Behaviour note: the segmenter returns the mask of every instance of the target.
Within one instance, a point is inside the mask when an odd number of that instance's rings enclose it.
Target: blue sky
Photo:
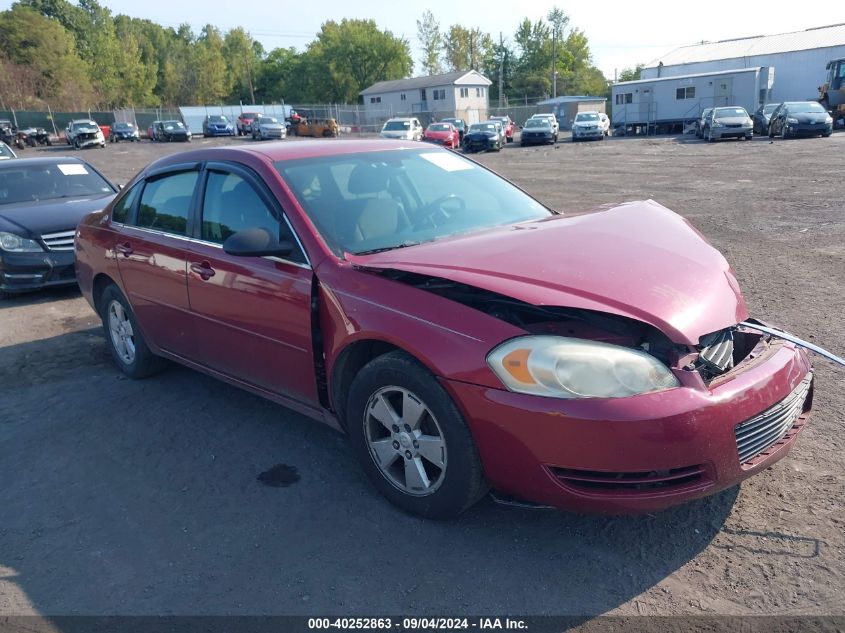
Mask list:
[[[476,26],[498,38],[499,31],[512,41],[512,35],[522,18],[540,19],[556,4],[570,16],[570,24],[583,30],[589,38],[595,64],[612,80],[615,70],[658,59],[663,54],[679,46],[707,40],[711,41],[755,35],[779,33],[826,25],[836,21],[822,11],[790,13],[786,23],[779,11],[760,10],[760,5],[742,4],[726,9],[726,13],[743,19],[724,20],[721,12],[708,22],[707,13],[715,11],[702,4],[680,5],[669,0],[635,3],[532,0],[523,4],[508,0],[488,0],[482,3],[468,3],[451,0],[428,0],[425,4],[444,28],[455,22],[469,27]],[[150,19],[166,26],[174,26],[187,21],[197,32],[205,23],[212,23],[224,31],[237,26],[245,28],[268,49],[292,46],[300,50],[314,38],[324,20],[346,18],[372,18],[381,27],[409,40],[416,63],[420,55],[416,34],[416,22],[425,8],[406,10],[383,1],[367,0],[344,1],[322,0],[315,6],[303,1],[237,5],[210,2],[206,0],[144,0],[99,0],[114,12]],[[13,3],[9,0],[0,0],[0,8],[6,9]]]

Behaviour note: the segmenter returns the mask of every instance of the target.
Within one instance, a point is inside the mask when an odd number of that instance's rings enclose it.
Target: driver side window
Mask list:
[[[250,183],[236,173],[209,171],[207,180],[202,212],[201,240],[221,244],[231,235],[240,230],[251,228],[264,228],[281,240],[294,244],[294,250],[286,259],[300,263],[305,263],[305,258],[298,246],[295,237],[286,222],[278,220],[275,214],[265,203]]]

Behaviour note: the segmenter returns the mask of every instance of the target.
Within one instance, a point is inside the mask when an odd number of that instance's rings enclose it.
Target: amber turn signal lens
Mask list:
[[[516,349],[505,356],[502,361],[503,368],[516,380],[524,384],[537,384],[529,371],[528,366],[528,358],[531,352],[529,349]]]

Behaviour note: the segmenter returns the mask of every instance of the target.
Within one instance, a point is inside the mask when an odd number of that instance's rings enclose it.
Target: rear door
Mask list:
[[[140,195],[125,196],[124,201],[132,197],[132,210],[128,213],[115,246],[118,265],[123,285],[140,326],[144,333],[154,345],[177,355],[190,358],[193,353],[192,318],[189,310],[187,290],[187,269],[188,221],[193,207],[200,173],[197,165],[183,165],[151,176],[138,186]]]
[[[199,222],[194,234],[200,239],[192,240],[188,260],[188,291],[191,309],[195,317],[198,358],[207,367],[249,384],[311,404],[318,402],[311,339],[311,294],[312,272],[305,255],[280,206],[261,180],[252,171],[227,163],[212,163],[207,166],[203,180]],[[221,245],[228,236],[240,229],[262,227],[295,244],[295,251],[285,258],[267,257],[238,257],[225,254]]]

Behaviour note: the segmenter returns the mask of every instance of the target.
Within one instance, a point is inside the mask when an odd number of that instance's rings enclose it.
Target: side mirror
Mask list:
[[[287,241],[280,241],[265,228],[249,228],[237,232],[228,237],[223,244],[223,250],[228,254],[235,256],[251,257],[266,256],[277,256],[284,257],[290,255],[293,250],[293,244]]]

